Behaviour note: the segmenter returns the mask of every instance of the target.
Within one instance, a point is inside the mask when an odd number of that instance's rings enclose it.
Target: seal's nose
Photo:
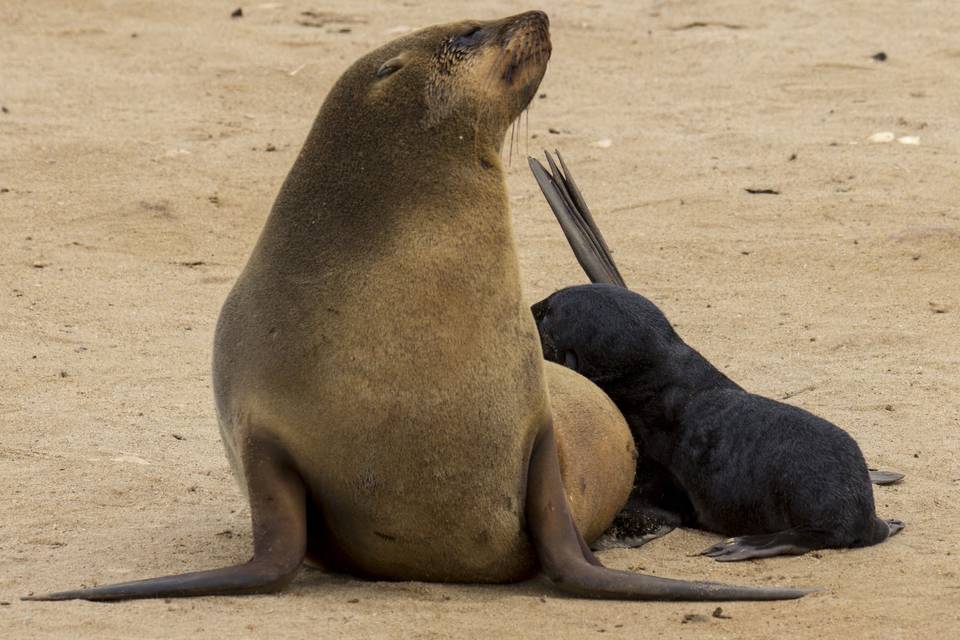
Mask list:
[[[534,10],[526,12],[504,19],[504,23],[514,26],[523,26],[535,28],[539,27],[545,30],[549,30],[550,22],[548,15],[544,12],[540,10]]]
[[[533,10],[521,15],[526,17],[530,20],[540,22],[544,27],[548,28],[550,25],[550,21],[548,15],[544,11],[538,10]]]

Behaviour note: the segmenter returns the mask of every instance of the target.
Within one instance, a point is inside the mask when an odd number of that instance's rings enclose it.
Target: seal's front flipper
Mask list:
[[[711,546],[700,553],[721,562],[730,562],[764,558],[782,555],[802,555],[814,549],[825,547],[824,539],[828,536],[822,531],[799,529],[793,529],[771,534],[747,535],[727,539]]]
[[[253,524],[254,551],[253,558],[244,564],[217,569],[115,584],[91,588],[26,597],[22,600],[63,600],[80,599],[96,601],[262,593],[279,591],[293,579],[305,555],[307,538],[305,491],[303,482],[283,451],[273,443],[251,441],[244,456],[244,469],[247,480]]]
[[[666,600],[707,601],[796,599],[810,591],[794,589],[741,587],[714,583],[680,581],[609,569],[590,561],[581,544],[576,527],[571,516],[561,477],[557,448],[552,425],[548,424],[538,436],[531,454],[528,475],[526,508],[525,512],[530,534],[544,573],[561,590],[580,597],[627,600]]]
[[[528,159],[529,165],[543,193],[555,215],[575,255],[591,282],[613,284],[622,287],[626,286],[613,260],[609,250],[593,219],[577,187],[562,160],[563,171],[559,170],[548,152],[546,156],[552,172],[548,173],[541,163],[532,157]]]
[[[884,471],[870,468],[869,471],[870,481],[874,484],[882,486],[899,483],[905,476],[901,473],[889,471]]]

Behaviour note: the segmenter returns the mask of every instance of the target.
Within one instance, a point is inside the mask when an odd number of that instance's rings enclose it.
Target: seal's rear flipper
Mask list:
[[[557,448],[552,425],[548,424],[536,439],[530,459],[527,488],[526,515],[529,531],[544,573],[560,590],[580,597],[628,600],[710,601],[795,599],[811,592],[806,590],[762,587],[744,587],[713,583],[675,580],[604,568],[584,547],[571,516],[561,477]]]
[[[307,539],[305,490],[302,479],[289,463],[285,454],[275,444],[255,441],[249,444],[244,460],[253,523],[254,557],[247,563],[223,568],[121,583],[91,588],[25,597],[21,599],[46,601],[81,599],[95,601],[264,593],[278,591],[287,585],[294,577],[305,556]]]
[[[905,476],[901,473],[889,471],[883,471],[871,468],[869,471],[870,481],[874,484],[884,486],[899,483]]]
[[[529,165],[543,193],[555,215],[578,261],[592,282],[610,284],[626,287],[625,283],[612,258],[610,251],[565,163],[557,152],[562,170],[558,168],[549,152],[544,152],[551,169],[549,174],[541,163],[532,157],[528,159]]]

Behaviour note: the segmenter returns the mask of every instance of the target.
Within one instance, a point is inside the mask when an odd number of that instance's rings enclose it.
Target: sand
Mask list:
[[[0,369],[0,635],[6,638],[307,638],[579,637],[707,638],[947,638],[960,634],[960,444],[960,189],[960,15],[953,1],[779,2],[542,2],[553,19],[554,59],[510,160],[508,178],[526,294],[531,301],[584,278],[526,168],[525,153],[557,147],[565,153],[630,284],[660,304],[686,340],[745,387],[817,412],[853,433],[871,464],[908,474],[902,485],[875,489],[879,513],[908,522],[904,534],[873,548],[729,565],[691,556],[717,536],[680,530],[641,549],[603,553],[607,564],[671,577],[821,587],[824,591],[792,603],[723,603],[720,619],[715,604],[615,603],[565,599],[541,582],[499,587],[372,583],[307,571],[282,595],[115,604],[19,602],[19,595],[222,565],[248,557],[248,511],[231,477],[217,432],[208,371],[214,321],[329,86],[352,60],[406,28],[468,17],[495,17],[531,8],[521,3],[413,2],[287,2],[245,6],[243,18],[230,19],[230,2],[5,1],[0,8]],[[878,131],[918,137],[919,144],[869,142]]]

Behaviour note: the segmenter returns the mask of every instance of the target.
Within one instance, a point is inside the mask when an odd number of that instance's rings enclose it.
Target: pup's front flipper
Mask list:
[[[651,541],[664,536],[672,531],[681,524],[680,516],[658,508],[639,504],[633,504],[632,500],[617,515],[607,531],[590,545],[592,550],[597,551],[619,548],[637,548]]]
[[[870,481],[874,484],[884,486],[898,483],[904,478],[904,474],[890,471],[884,471],[870,468],[869,471]]]
[[[824,547],[825,532],[807,529],[792,529],[775,533],[740,536],[726,539],[706,549],[700,553],[721,562],[730,562],[764,558],[782,555],[801,555],[815,549]]]
[[[627,534],[618,529],[616,519],[610,529],[590,545],[592,551],[604,551],[612,549],[631,549],[638,548],[673,531],[676,527],[663,525],[652,531],[645,533]]]

